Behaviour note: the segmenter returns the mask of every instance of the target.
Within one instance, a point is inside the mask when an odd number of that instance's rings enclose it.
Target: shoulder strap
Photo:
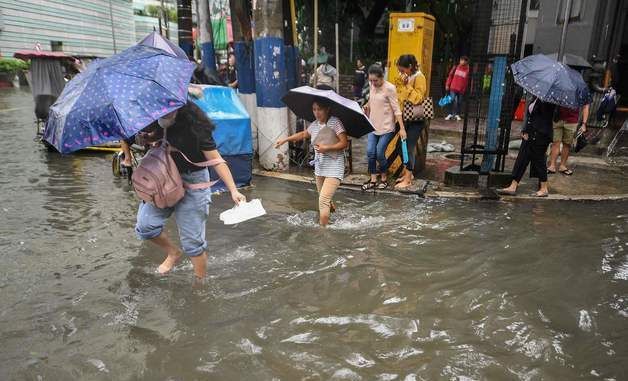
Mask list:
[[[170,152],[176,152],[180,153],[183,158],[189,163],[198,167],[203,167],[214,166],[227,162],[223,159],[214,159],[201,162],[193,162],[181,151],[175,147],[170,144],[167,140],[167,128],[163,128],[164,132],[163,140]]]
[[[189,163],[196,166],[201,167],[215,166],[227,162],[223,159],[214,159],[201,162],[193,162],[182,152],[176,148],[171,146],[171,151],[180,153],[183,158]]]

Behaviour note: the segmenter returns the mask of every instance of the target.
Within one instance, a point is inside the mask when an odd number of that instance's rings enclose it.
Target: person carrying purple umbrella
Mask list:
[[[553,124],[554,116],[558,106],[574,109],[587,105],[591,102],[590,92],[580,73],[542,54],[538,54],[523,58],[511,65],[513,76],[516,83],[535,97],[526,111],[527,118],[522,133],[522,144],[512,171],[512,181],[509,187],[497,190],[497,194],[510,195],[515,195],[526,168],[530,163],[530,177],[539,177],[539,189],[531,196],[538,197],[547,197],[549,193],[547,182],[548,169],[546,159],[546,152],[553,139],[555,130]]]
[[[312,109],[315,119],[306,130],[297,133],[276,142],[276,149],[287,142],[295,142],[311,138],[315,149],[315,158],[314,162],[316,183],[319,196],[319,222],[322,227],[328,225],[331,212],[336,209],[332,199],[344,176],[344,150],[348,145],[347,134],[341,120],[331,114],[331,102],[323,97],[313,100]]]
[[[542,101],[536,97],[531,103],[528,108],[527,122],[521,132],[522,142],[517,158],[513,167],[511,184],[507,187],[502,189],[498,189],[497,193],[503,195],[515,195],[520,182],[529,164],[530,166],[530,177],[538,177],[539,181],[539,190],[531,195],[535,197],[547,197],[549,193],[547,182],[546,152],[552,140],[553,131],[553,117],[556,105]]]

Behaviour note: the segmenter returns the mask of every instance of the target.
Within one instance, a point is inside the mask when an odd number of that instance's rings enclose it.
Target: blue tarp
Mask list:
[[[237,186],[245,186],[250,184],[252,173],[252,164],[253,150],[250,118],[246,110],[233,89],[220,86],[203,86],[204,98],[194,101],[206,114],[215,125],[213,136],[219,152],[228,163]],[[212,190],[224,190],[224,184],[220,182],[214,186]],[[218,178],[212,170],[212,179]]]

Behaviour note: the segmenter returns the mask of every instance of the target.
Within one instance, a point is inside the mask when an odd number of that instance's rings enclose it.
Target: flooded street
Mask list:
[[[255,177],[255,187],[245,192],[248,198],[261,198],[269,215],[235,227],[222,226],[217,214],[232,206],[229,196],[215,196],[208,223],[209,278],[204,285],[193,285],[190,261],[184,261],[166,278],[154,273],[163,257],[151,244],[138,242],[133,230],[137,200],[129,185],[111,175],[110,154],[80,154],[62,157],[34,142],[32,98],[28,90],[1,90],[0,95],[0,219],[0,334],[0,380],[513,380],[628,380],[628,202],[579,203],[563,202],[516,203],[443,200],[383,196],[340,191],[337,198],[339,211],[328,230],[315,226],[317,200],[313,186]],[[176,230],[172,220],[167,233],[175,237]]]

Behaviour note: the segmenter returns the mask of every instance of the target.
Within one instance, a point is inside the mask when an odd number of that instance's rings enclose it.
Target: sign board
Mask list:
[[[399,18],[397,21],[397,31],[400,32],[414,32],[415,28],[415,22],[414,18]]]

